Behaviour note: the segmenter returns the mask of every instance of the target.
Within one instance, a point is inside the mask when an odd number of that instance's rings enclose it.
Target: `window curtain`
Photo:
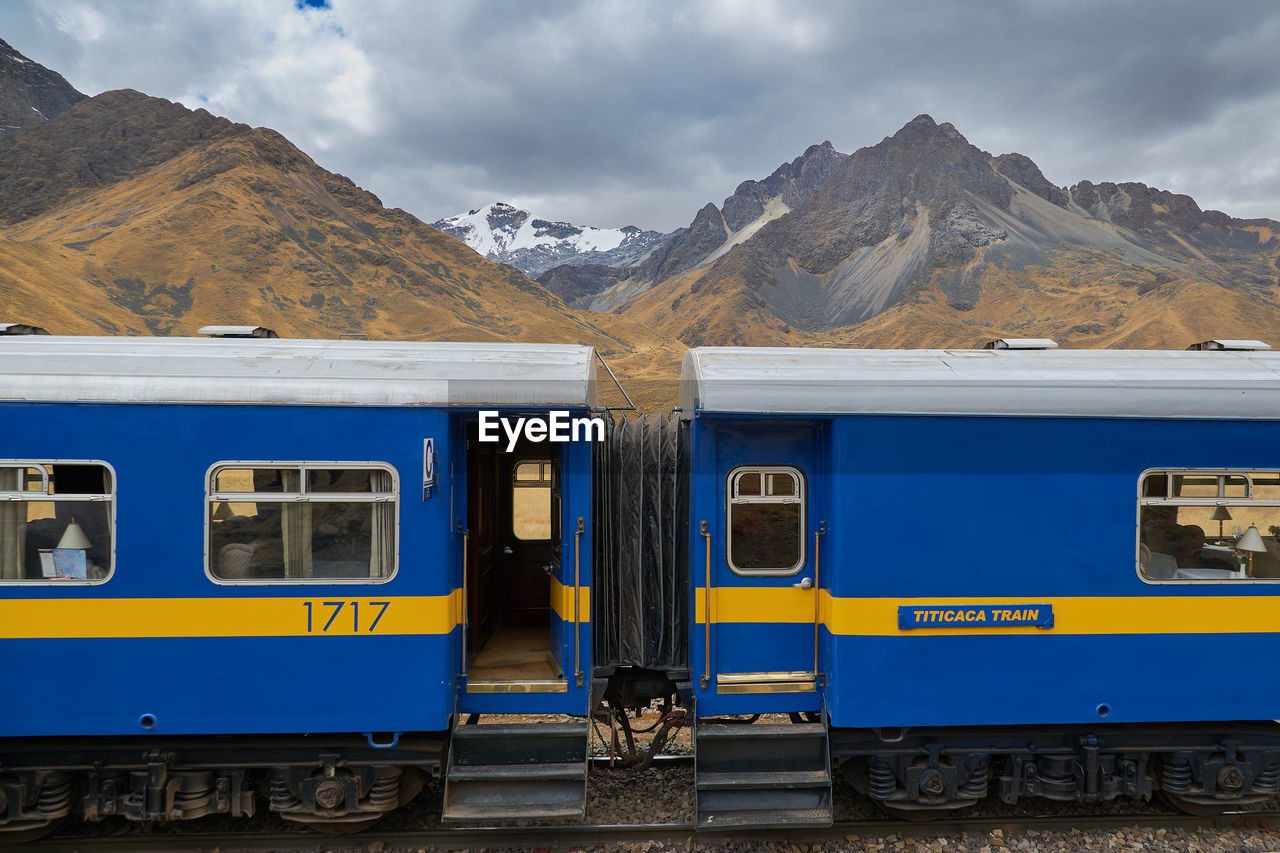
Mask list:
[[[18,580],[24,577],[22,566],[25,546],[25,525],[27,506],[26,501],[0,501],[0,580]],[[16,468],[0,468],[0,491],[17,492],[21,487],[21,470]]]
[[[393,569],[395,557],[395,519],[396,501],[372,503],[372,538],[369,577],[374,578],[388,577]],[[391,494],[393,490],[392,474],[388,471],[370,470],[371,489],[374,493]]]
[[[281,517],[285,575],[289,578],[313,578],[312,538],[313,534],[313,515],[311,503],[304,501],[282,503]],[[281,472],[285,492],[301,493],[301,470],[285,470]]]
[[[287,578],[309,578],[313,576],[312,543],[312,506],[309,502],[283,503],[281,512],[285,573]]]

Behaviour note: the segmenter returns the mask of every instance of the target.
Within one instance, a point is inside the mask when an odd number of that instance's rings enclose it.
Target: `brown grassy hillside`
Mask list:
[[[614,310],[620,315],[687,344],[809,344],[815,341],[885,347],[965,346],[996,337],[1051,337],[1068,346],[1178,348],[1209,337],[1259,338],[1280,346],[1280,222],[1242,219],[1200,209],[1191,198],[1135,184],[1078,184],[1068,190],[1050,185],[1030,159],[1016,154],[994,157],[969,144],[954,128],[922,115],[876,146],[859,150],[834,168],[828,180],[787,214],[771,221],[727,253],[652,286]]]
[[[512,268],[489,262],[462,244],[320,167],[275,131],[241,125],[128,90],[86,99],[55,118],[16,136],[0,151],[0,320],[29,322],[63,334],[186,335],[207,324],[262,324],[290,337],[361,335],[383,339],[581,342],[600,348],[647,410],[671,405],[682,349],[696,345],[796,345],[902,347],[973,346],[996,337],[1051,337],[1068,347],[1177,348],[1212,337],[1259,338],[1280,345],[1280,238],[1268,220],[1243,221],[1200,210],[1188,199],[1136,185],[1079,185],[1068,192],[1049,186],[1027,158],[986,156],[948,127],[919,119],[876,152],[857,154],[836,166],[829,181],[721,256],[669,278],[608,313],[575,310]],[[887,307],[859,323],[832,323],[879,293],[893,295]],[[911,198],[883,189],[886,183],[911,187]]]
[[[235,124],[133,92],[112,92],[84,102],[58,119],[18,137],[0,156],[0,217],[9,222],[0,232],[0,317],[31,322],[61,334],[189,335],[205,324],[262,324],[285,336],[328,337],[350,335],[417,340],[515,340],[590,343],[612,358],[627,359],[638,376],[658,362],[669,371],[680,353],[628,321],[597,324],[598,317],[574,310],[514,269],[485,260],[463,244],[399,210],[390,210],[344,177],[323,170],[277,133]]]
[[[1239,289],[1192,277],[1173,278],[1139,272],[1098,252],[1063,252],[1052,266],[1010,271],[990,268],[982,278],[974,308],[957,311],[940,285],[932,280],[914,290],[895,306],[863,323],[812,331],[797,329],[778,319],[753,292],[740,286],[745,276],[728,264],[746,260],[746,256],[725,260],[728,268],[719,280],[709,282],[694,272],[672,279],[637,298],[622,310],[621,315],[691,345],[756,345],[787,346],[834,345],[888,348],[969,347],[1000,337],[1050,337],[1063,346],[1082,348],[1182,349],[1194,342],[1216,338],[1253,338],[1280,345],[1280,288],[1273,285]]]

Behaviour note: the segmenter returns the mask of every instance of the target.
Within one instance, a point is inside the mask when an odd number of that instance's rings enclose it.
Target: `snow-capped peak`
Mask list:
[[[461,240],[481,254],[493,260],[515,266],[530,276],[535,276],[555,265],[576,262],[609,263],[599,255],[627,247],[627,257],[635,256],[634,249],[648,249],[662,235],[630,226],[618,229],[598,228],[536,218],[529,212],[503,202],[494,202],[482,208],[434,222],[432,226]],[[589,255],[586,261],[578,260]]]

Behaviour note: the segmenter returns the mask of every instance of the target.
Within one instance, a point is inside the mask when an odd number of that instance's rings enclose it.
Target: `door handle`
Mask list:
[[[811,578],[806,577],[800,581],[793,584],[793,587],[800,589],[809,589],[813,587],[813,582]]]
[[[554,575],[554,565],[549,563],[542,567],[543,571],[549,576]]]
[[[510,545],[504,545],[503,550],[503,554],[508,556],[514,554],[514,552]]]

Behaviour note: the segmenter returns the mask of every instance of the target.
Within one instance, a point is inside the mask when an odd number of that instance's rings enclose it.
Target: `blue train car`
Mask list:
[[[253,813],[257,788],[284,817],[316,824],[363,824],[395,807],[420,787],[419,775],[449,772],[453,817],[472,817],[497,759],[491,745],[531,739],[520,727],[454,725],[480,714],[525,713],[587,714],[591,659],[591,412],[595,403],[594,350],[581,346],[0,336],[0,640],[9,682],[0,712],[0,831],[43,829],[73,811],[91,820],[113,814],[147,820]],[[551,807],[580,814],[585,790],[586,723],[558,727],[538,740],[557,782],[535,782],[505,805],[512,816]]]
[[[798,740],[829,725],[827,755],[867,794],[893,809],[925,811],[967,806],[994,789],[1008,802],[1030,795],[1087,800],[1150,796],[1157,789],[1188,810],[1218,809],[1269,798],[1280,785],[1280,693],[1258,663],[1280,655],[1277,593],[1280,565],[1280,354],[1261,351],[900,351],[701,348],[685,359],[681,406],[690,423],[689,586],[693,691],[699,717],[789,712],[797,723],[779,730]],[[772,787],[794,789],[789,800],[775,804],[780,823],[829,820],[819,754],[806,745],[810,757]],[[702,823],[736,820],[761,803],[717,793],[718,765],[709,762],[708,784],[698,783]],[[732,729],[713,721],[699,737],[699,774],[704,748],[734,741]],[[741,764],[760,744],[722,749]]]

